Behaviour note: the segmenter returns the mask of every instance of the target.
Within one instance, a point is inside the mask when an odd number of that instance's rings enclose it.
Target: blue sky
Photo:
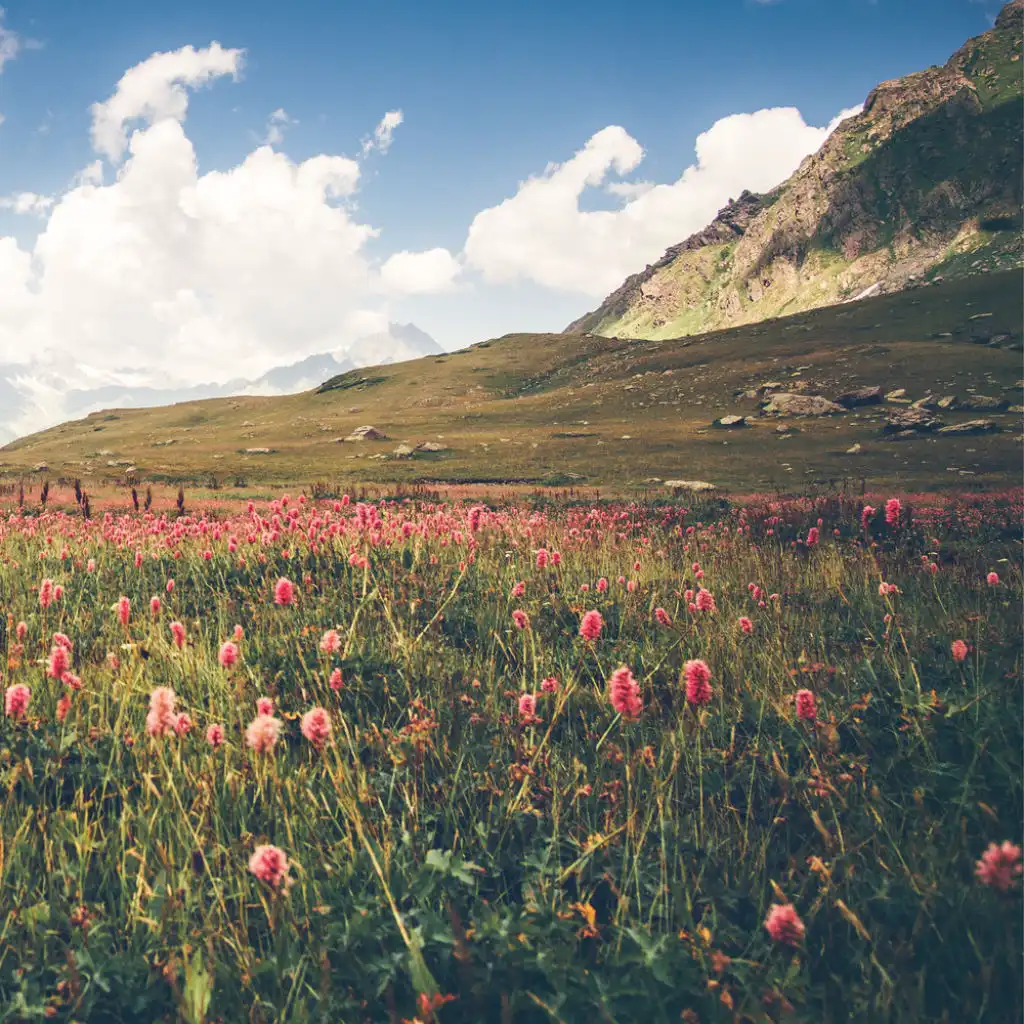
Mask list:
[[[516,195],[520,182],[570,158],[607,126],[621,126],[645,153],[638,163],[623,137],[603,140],[604,162],[629,164],[624,180],[668,184],[693,163],[696,137],[727,115],[795,106],[808,126],[823,127],[840,111],[860,103],[877,82],[942,62],[967,38],[988,29],[998,6],[969,0],[716,0],[654,0],[639,6],[601,0],[521,0],[515,3],[395,0],[359,3],[302,0],[286,5],[265,0],[151,3],[121,0],[9,0],[4,23],[20,40],[20,50],[0,73],[0,196],[29,192],[52,198],[51,212],[75,175],[98,157],[90,142],[90,104],[109,99],[123,73],[155,53],[218,43],[245,51],[242,72],[190,91],[184,130],[195,150],[199,173],[236,168],[259,144],[271,112],[282,108],[290,119],[276,148],[296,164],[320,154],[349,156],[360,161],[358,189],[344,199],[352,218],[377,230],[362,249],[371,265],[402,249],[415,253],[440,247],[466,265],[467,232],[476,215]],[[482,226],[475,256],[454,286],[412,296],[399,289],[380,306],[393,319],[413,319],[448,347],[519,329],[555,329],[597,303],[601,293],[578,290],[589,268],[524,274]],[[0,216],[0,234],[12,234],[27,252],[47,225],[47,214],[30,217]],[[390,149],[360,157],[360,146],[387,110],[403,112]],[[594,186],[578,197],[579,211],[620,210],[624,200]],[[561,243],[523,232],[521,261]],[[648,231],[629,251],[643,264],[664,240]],[[612,281],[620,266],[594,266],[593,281]],[[267,363],[279,358],[281,350],[252,343]],[[763,157],[751,147],[751,181],[766,188],[755,172]],[[115,181],[119,165],[107,160],[104,183]],[[730,169],[729,185],[743,184],[742,169]],[[311,328],[304,345],[323,341]],[[491,235],[510,222],[494,219]],[[703,206],[690,217],[706,222]]]

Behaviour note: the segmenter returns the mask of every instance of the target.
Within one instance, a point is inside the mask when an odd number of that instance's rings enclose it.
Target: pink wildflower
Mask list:
[[[24,641],[27,634],[28,628],[26,621],[18,621],[16,628],[16,635],[19,642]]]
[[[342,689],[343,685],[342,673],[340,668],[334,668],[329,677],[329,685],[332,690],[339,691]]]
[[[819,531],[818,527],[813,527],[809,530],[806,542],[807,547],[812,547],[818,544],[819,540]]]
[[[175,729],[177,717],[174,708],[176,697],[173,690],[167,687],[157,687],[150,693],[150,705],[146,723],[147,733],[152,736],[160,736]]]
[[[795,696],[796,713],[798,718],[812,723],[816,721],[817,709],[815,696],[812,691],[805,689],[800,689]]]
[[[218,658],[221,667],[227,669],[234,665],[238,659],[239,651],[237,645],[231,641],[225,641],[220,648]]]
[[[714,613],[716,610],[716,605],[712,594],[708,590],[702,589],[697,592],[695,601],[698,611]]]
[[[524,581],[518,581],[513,587],[510,595],[512,599],[516,599],[525,595],[526,585]]]
[[[172,577],[167,579],[165,588],[168,595],[172,593],[175,587],[175,581]]]
[[[294,584],[286,578],[280,577],[274,587],[274,599],[276,605],[283,606],[287,606],[292,604],[294,600]]]
[[[223,727],[219,724],[211,724],[206,731],[206,739],[209,745],[215,749],[222,745],[225,740],[225,735]]]
[[[71,704],[71,696],[65,693],[59,700],[57,705],[56,716],[58,722],[64,722],[70,710]]]
[[[712,698],[712,688],[710,684],[711,671],[704,660],[692,659],[685,663],[683,672],[686,684],[686,697],[690,703],[699,706],[708,704]]]
[[[536,562],[537,568],[542,569],[547,566],[549,557],[548,552],[545,548],[540,548],[536,554]]]
[[[527,628],[529,624],[529,619],[526,613],[522,609],[517,609],[512,611],[512,617],[516,628],[522,630]]]
[[[331,734],[332,728],[329,716],[326,710],[320,707],[315,707],[303,715],[300,723],[303,736],[318,749],[322,749]]]
[[[953,659],[958,662],[962,662],[967,658],[968,652],[968,646],[964,641],[958,639],[953,642],[951,646],[951,651]]]
[[[185,626],[180,622],[176,621],[169,624],[169,628],[172,634],[173,641],[179,649],[183,648],[186,637]]]
[[[557,678],[552,676],[544,679],[541,684],[541,691],[548,694],[553,694],[557,692],[559,687],[559,682]]]
[[[738,624],[742,632],[749,635],[753,633],[754,627],[751,619],[745,616],[741,616],[738,620]]]
[[[289,867],[288,858],[281,849],[272,845],[259,845],[255,849],[249,861],[249,870],[258,879],[274,888],[287,890],[291,881],[288,875]]]
[[[60,632],[55,632],[52,638],[52,642],[54,645],[62,647],[70,653],[73,649],[73,644],[69,637],[65,634]]]
[[[277,742],[282,724],[280,720],[270,715],[259,714],[251,721],[246,730],[246,742],[248,746],[258,753],[269,753]]]
[[[801,943],[805,932],[805,927],[796,910],[792,904],[773,904],[766,918],[764,925],[770,936],[774,942],[795,947]]]
[[[337,630],[331,629],[325,632],[320,640],[319,647],[322,652],[328,654],[332,654],[336,652],[340,649],[341,643]]]
[[[179,736],[183,736],[189,732],[192,727],[192,721],[190,717],[187,713],[181,713],[176,716],[173,728],[175,733]]]
[[[55,645],[51,650],[47,673],[51,678],[60,679],[70,666],[70,662],[67,649],[61,645]]]
[[[633,720],[639,717],[642,711],[642,702],[639,685],[633,676],[631,671],[627,666],[623,665],[614,673],[609,681],[609,697],[614,710],[620,714],[626,719]]]
[[[604,624],[604,620],[599,612],[595,610],[591,610],[586,612],[582,618],[579,630],[579,635],[588,642],[592,642],[598,638],[602,630]]]
[[[663,607],[656,607],[654,611],[654,617],[659,624],[666,627],[671,625],[671,618],[667,612]]]
[[[5,716],[18,720],[23,716],[28,707],[31,695],[29,687],[23,684],[15,684],[5,690]]]
[[[1021,856],[1022,852],[1020,847],[1006,840],[1001,844],[991,843],[976,864],[975,873],[981,882],[1003,892],[1008,891],[1014,884],[1022,872]]]
[[[524,693],[519,697],[518,707],[520,718],[527,721],[536,717],[536,697],[532,694],[528,693]]]
[[[994,586],[999,585],[1000,579],[997,573],[993,571],[988,573],[986,578],[988,585]]]
[[[886,523],[891,526],[895,525],[899,522],[902,510],[902,504],[898,498],[891,498],[886,502],[885,509],[885,515]]]
[[[268,697],[260,697],[256,703],[258,715],[273,715],[274,711],[274,704],[272,699]]]
[[[607,578],[601,577],[597,582],[595,590],[599,593],[603,593],[607,592],[609,584]]]
[[[159,616],[161,609],[161,602],[159,596],[152,596],[150,602],[150,607],[151,615],[155,618]]]
[[[41,583],[38,597],[40,606],[45,610],[49,607],[53,600],[53,589],[54,585],[52,579],[46,578]]]
[[[117,616],[122,626],[127,627],[130,617],[130,602],[129,598],[125,596],[121,596],[117,603]]]

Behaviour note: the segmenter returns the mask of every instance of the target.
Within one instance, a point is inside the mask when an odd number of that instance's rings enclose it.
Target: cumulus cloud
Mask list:
[[[360,162],[340,155],[319,154],[297,163],[272,147],[290,119],[282,109],[271,114],[267,139],[232,168],[199,174],[194,148],[184,129],[190,90],[239,73],[244,53],[216,45],[157,54],[127,71],[108,100],[93,107],[92,136],[96,151],[117,167],[111,181],[100,158],[80,171],[66,190],[52,197],[25,192],[0,199],[0,207],[46,218],[31,248],[21,248],[14,238],[0,237],[0,365],[80,360],[108,380],[130,368],[144,368],[151,380],[205,381],[257,375],[272,366],[335,349],[356,337],[386,329],[390,294],[420,294],[449,287],[459,266],[445,249],[398,253],[379,268],[364,251],[378,230],[358,219],[349,200],[360,186]],[[393,112],[385,117],[374,136],[384,148],[402,116]]]
[[[529,280],[548,287],[598,297],[608,294],[627,276],[661,256],[665,249],[705,226],[722,206],[745,189],[764,192],[787,178],[807,155],[817,150],[840,120],[859,111],[859,107],[845,111],[824,128],[807,125],[796,108],[771,108],[724,117],[696,139],[696,161],[673,183],[652,185],[648,182],[606,182],[610,174],[625,175],[637,168],[643,157],[642,147],[622,127],[612,126],[599,131],[569,161],[549,165],[543,173],[521,183],[515,195],[477,214],[468,231],[464,253],[467,263],[491,282]],[[601,186],[626,200],[619,210],[581,211],[579,202],[585,188]]]
[[[126,124],[141,119],[151,124],[164,120],[185,121],[188,105],[188,89],[202,86],[224,75],[239,76],[244,60],[244,50],[228,49],[215,42],[199,51],[190,45],[178,50],[154,54],[125,72],[112,95],[105,101],[92,105],[92,137],[94,149],[112,162],[120,161],[127,146]]]
[[[401,110],[387,111],[375,129],[372,137],[365,140],[362,147],[362,153],[364,157],[375,150],[383,154],[387,152],[392,144],[394,130],[403,123],[404,118]]]
[[[422,294],[444,291],[451,287],[460,271],[460,265],[447,249],[440,247],[421,252],[400,251],[388,258],[381,267],[380,276],[385,288],[393,292],[408,294]]]

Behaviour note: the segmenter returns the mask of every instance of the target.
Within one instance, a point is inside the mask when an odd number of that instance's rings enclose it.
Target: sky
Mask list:
[[[259,0],[139,4],[137,0],[9,0],[0,41],[0,364],[71,360],[97,379],[131,371],[141,383],[246,378],[380,330],[390,321],[414,322],[448,349],[516,331],[559,330],[707,221],[742,188],[764,191],[785,179],[878,82],[943,62],[965,39],[989,28],[999,5],[981,0],[655,0],[636,6],[616,0],[472,0],[295,0],[287,5]]]

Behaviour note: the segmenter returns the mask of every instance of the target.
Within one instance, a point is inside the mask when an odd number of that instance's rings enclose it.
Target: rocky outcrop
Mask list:
[[[387,435],[372,425],[358,426],[348,435],[343,440],[347,442],[354,442],[372,440],[385,440]]]
[[[988,419],[978,419],[942,427],[936,432],[940,435],[971,435],[997,432],[1000,428],[995,421]]]
[[[763,412],[769,415],[804,416],[824,416],[846,412],[842,406],[827,399],[822,396],[808,395],[780,392],[772,395],[769,403],[764,407]]]
[[[919,284],[933,267],[984,244],[1000,266],[1020,266],[1022,153],[1020,49],[1021,0],[1012,0],[992,30],[968,42],[943,65],[878,85],[868,96],[862,113],[841,123],[818,152],[806,158],[793,176],[768,195],[745,193],[727,205],[706,228],[667,250],[662,258],[628,279],[595,310],[572,323],[566,330],[612,336],[669,338],[745,323]],[[967,274],[971,260],[950,263]]]
[[[941,421],[927,410],[909,408],[890,413],[882,432],[889,434],[897,434],[904,431],[915,431],[926,432],[934,429],[941,424]]]
[[[882,401],[882,386],[872,386],[858,389],[839,395],[836,399],[836,403],[848,409],[855,407],[879,403]]]

